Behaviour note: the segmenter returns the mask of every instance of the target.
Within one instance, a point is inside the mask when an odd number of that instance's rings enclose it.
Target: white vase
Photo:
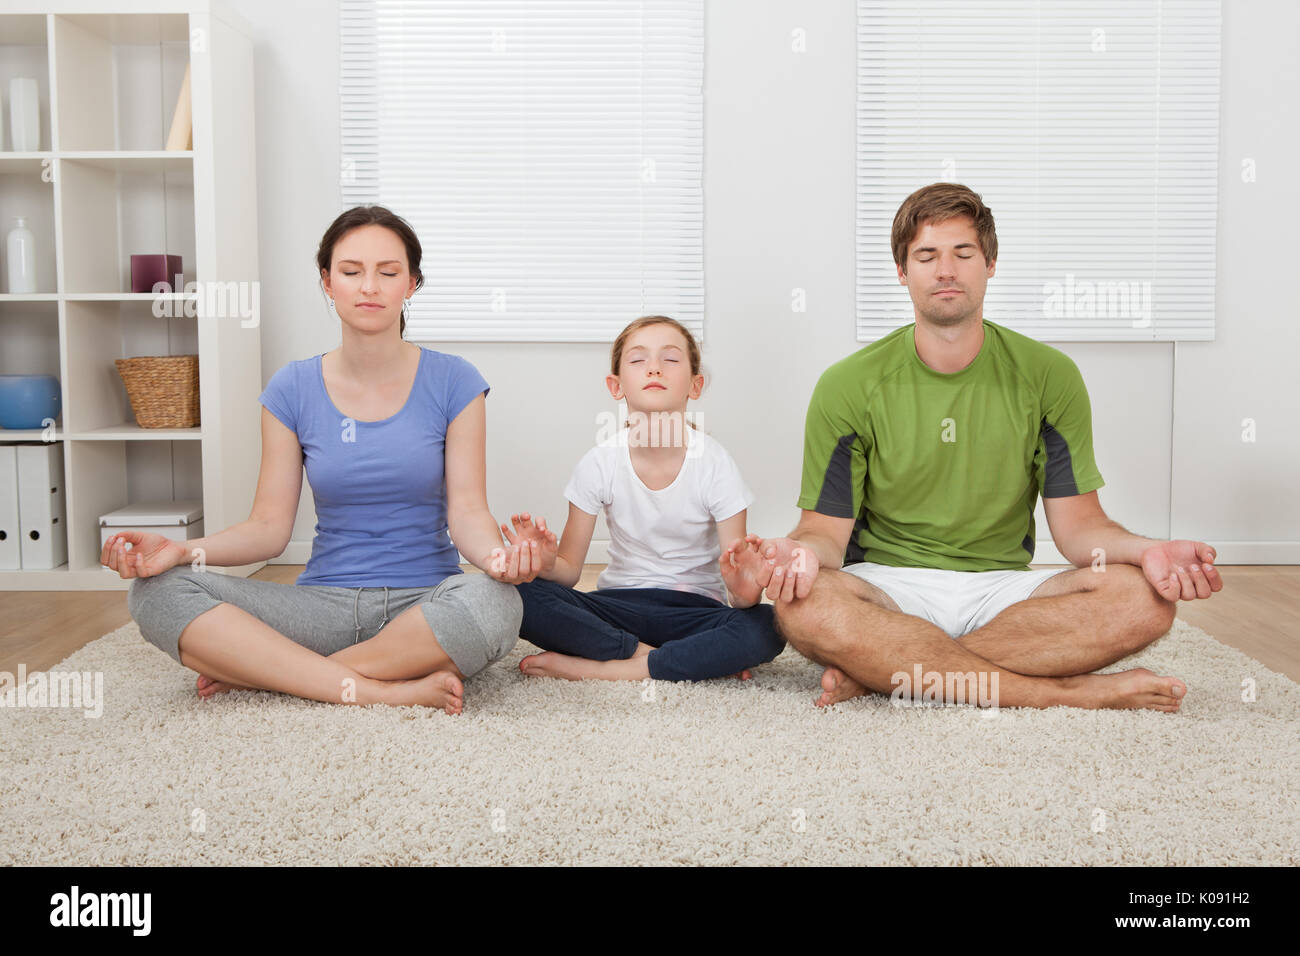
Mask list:
[[[37,80],[33,78],[13,77],[10,82],[11,150],[21,152],[38,151],[40,147],[40,123]]]
[[[8,290],[9,294],[29,294],[37,291],[35,243],[33,233],[27,228],[24,217],[16,217],[14,226],[7,235]]]

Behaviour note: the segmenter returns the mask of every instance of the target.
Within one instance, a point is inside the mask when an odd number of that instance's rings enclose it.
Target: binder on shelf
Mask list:
[[[23,569],[52,569],[67,563],[67,549],[64,477],[62,445],[58,442],[16,445],[21,563]]]
[[[15,570],[21,568],[17,466],[16,445],[0,445],[0,570]]]

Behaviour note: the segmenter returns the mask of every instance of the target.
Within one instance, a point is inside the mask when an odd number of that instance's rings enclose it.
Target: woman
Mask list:
[[[518,636],[523,606],[514,584],[533,579],[540,564],[535,542],[504,547],[485,493],[485,397],[490,387],[469,361],[405,342],[405,305],[422,284],[420,243],[408,223],[381,206],[362,206],[342,213],[324,234],[316,256],[324,291],[343,325],[341,348],[290,364],[276,373],[261,396],[262,463],[250,519],[209,537],[176,543],[156,534],[125,532],[106,541],[101,562],[133,581],[127,603],[145,638],[200,675],[197,693],[205,698],[236,687],[272,690],[325,702],[434,706],[456,715],[463,709],[463,681],[508,653]],[[297,510],[304,465],[317,504],[317,530],[307,568],[293,586],[206,572],[205,566],[236,566],[274,558],[287,546]],[[461,574],[457,550],[487,574]]]

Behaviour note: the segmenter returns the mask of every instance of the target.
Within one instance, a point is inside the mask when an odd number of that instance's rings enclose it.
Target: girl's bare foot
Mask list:
[[[867,688],[835,666],[827,666],[824,671],[821,680],[823,692],[815,702],[817,707],[827,707],[856,697],[863,696],[867,693]]]
[[[524,657],[519,666],[522,674],[529,676],[545,676],[572,680],[593,679],[616,680],[642,680],[649,677],[648,666],[645,656],[637,656],[624,660],[596,661],[549,651]]]

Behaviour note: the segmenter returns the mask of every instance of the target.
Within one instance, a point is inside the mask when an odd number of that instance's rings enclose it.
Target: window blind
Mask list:
[[[995,215],[999,247],[996,273],[987,286],[984,317],[1042,340],[1210,340],[1214,338],[1220,35],[1219,0],[1101,0],[1084,5],[1002,0],[994,8],[951,0],[858,0],[856,324],[858,341],[870,341],[914,319],[910,298],[898,279],[889,243],[893,216],[907,194],[934,181],[961,182],[978,192]]]
[[[702,107],[703,14],[701,0],[551,2],[546,0],[341,0],[342,197],[344,204],[382,203],[411,222],[423,244],[425,285],[412,301],[408,338],[419,341],[611,341],[628,321],[645,313],[668,314],[703,336]]]

